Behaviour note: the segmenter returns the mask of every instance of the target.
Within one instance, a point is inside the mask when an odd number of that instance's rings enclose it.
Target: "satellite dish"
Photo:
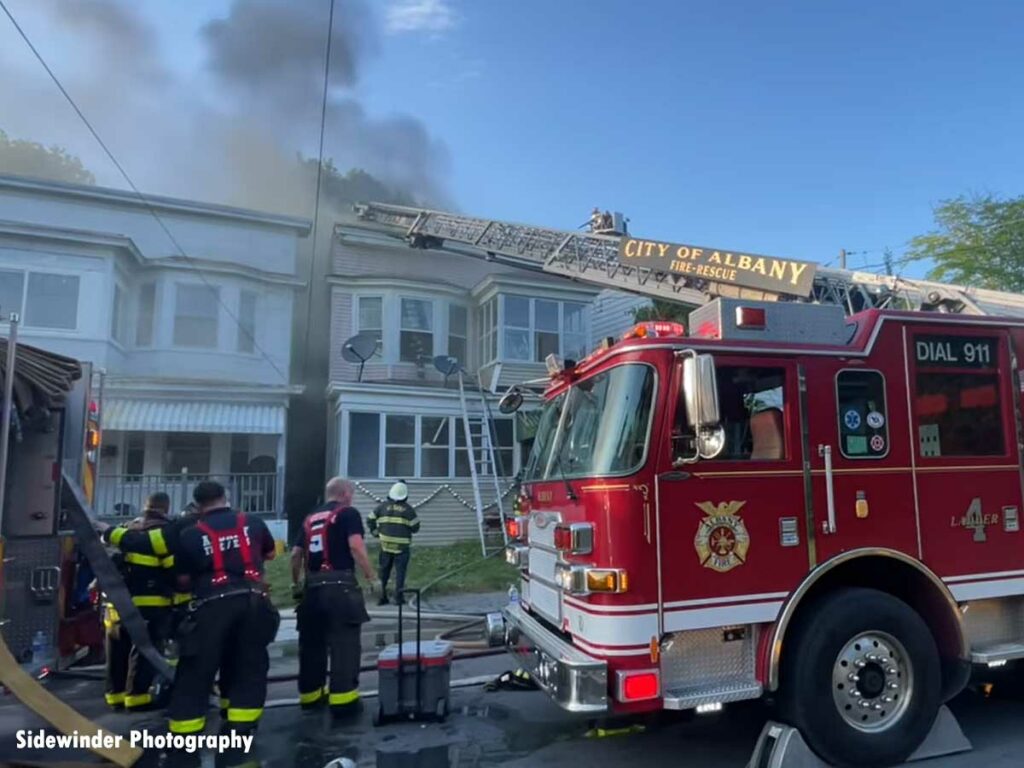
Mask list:
[[[513,385],[507,391],[504,396],[500,399],[498,407],[500,412],[505,415],[509,415],[518,411],[524,401],[524,396],[520,387]]]
[[[441,355],[433,358],[434,367],[446,378],[458,372],[461,368],[461,364],[457,357],[446,355]]]
[[[364,365],[376,352],[380,342],[375,336],[368,333],[360,333],[347,340],[342,346],[341,355],[345,361],[359,364],[358,381],[361,381]]]

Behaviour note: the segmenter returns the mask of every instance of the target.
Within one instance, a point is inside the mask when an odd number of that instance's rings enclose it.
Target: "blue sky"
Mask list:
[[[841,248],[872,253],[851,256],[850,265],[880,262],[884,245],[898,252],[909,237],[931,228],[931,206],[941,199],[967,193],[1021,194],[1024,177],[1024,97],[1024,5],[1010,2],[730,2],[516,2],[451,2],[459,21],[440,34],[389,36],[362,86],[367,103],[378,111],[405,110],[421,118],[452,150],[451,190],[463,209],[477,214],[564,226],[576,226],[593,204],[625,210],[637,234],[826,261]]]
[[[1024,192],[1024,97],[1024,4],[1012,2],[749,2],[557,0],[370,0],[374,39],[351,93],[374,119],[408,114],[448,149],[444,185],[453,203],[469,214],[573,228],[585,220],[592,205],[625,211],[638,235],[827,262],[844,246],[852,252],[850,266],[880,263],[885,245],[900,253],[907,239],[932,227],[932,205],[943,199],[972,192],[1014,196]],[[231,0],[148,1],[134,5],[157,32],[164,64],[185,77],[201,78],[205,53],[197,31],[208,19],[226,14]],[[47,26],[30,13],[32,3],[12,3],[45,50]],[[86,139],[57,132],[52,138],[79,151]],[[51,47],[55,63],[72,67],[67,46]],[[27,127],[46,139],[51,119]],[[109,118],[116,126],[118,94],[110,95]],[[19,71],[31,74],[34,63],[22,57]]]

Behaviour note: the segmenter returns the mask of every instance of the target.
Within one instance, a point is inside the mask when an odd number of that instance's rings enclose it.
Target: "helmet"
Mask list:
[[[387,497],[393,501],[405,501],[408,497],[408,489],[404,480],[400,480],[393,484]]]

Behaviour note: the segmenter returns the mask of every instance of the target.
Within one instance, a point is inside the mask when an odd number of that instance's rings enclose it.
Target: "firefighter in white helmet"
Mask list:
[[[381,583],[381,594],[378,605],[388,605],[387,585],[393,568],[396,572],[396,593],[399,597],[405,585],[406,575],[409,563],[412,535],[418,532],[420,527],[415,510],[408,502],[408,489],[404,480],[400,480],[391,487],[387,499],[376,507],[368,517],[368,526],[371,533],[379,538],[381,546],[379,564]]]

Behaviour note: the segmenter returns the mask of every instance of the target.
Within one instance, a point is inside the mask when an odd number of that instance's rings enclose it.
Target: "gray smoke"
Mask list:
[[[324,60],[329,0],[234,0],[226,16],[208,22],[199,33],[206,63],[195,81],[173,72],[159,46],[159,36],[131,0],[43,0],[31,8],[36,24],[24,24],[45,56],[70,42],[82,65],[57,73],[140,188],[149,191],[311,216],[316,165],[299,164],[299,157],[316,157],[323,92]],[[443,204],[447,150],[413,117],[378,118],[368,115],[353,93],[364,65],[379,49],[378,31],[363,0],[336,0],[324,153],[341,172],[356,167],[422,201]],[[0,102],[18,105],[17,114],[0,126],[15,136],[61,144],[82,157],[101,183],[124,185],[40,73],[31,86],[10,77],[0,85]]]

